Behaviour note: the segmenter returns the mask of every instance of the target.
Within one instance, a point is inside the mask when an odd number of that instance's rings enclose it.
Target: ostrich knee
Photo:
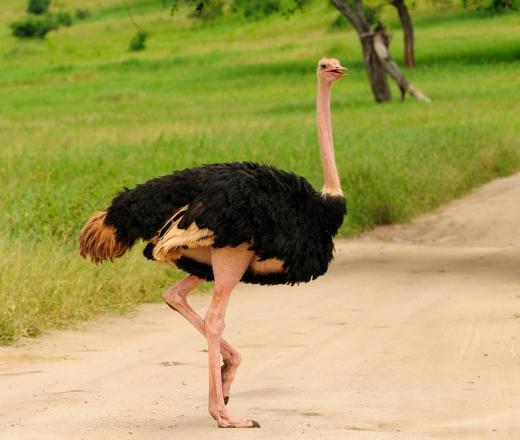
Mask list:
[[[163,298],[166,304],[172,309],[180,313],[180,310],[188,304],[186,298],[190,291],[202,283],[202,279],[189,275],[165,291],[163,295]]]
[[[225,326],[224,318],[217,312],[210,310],[206,313],[204,320],[206,334],[209,339],[215,340],[219,340],[224,330]]]
[[[167,305],[173,310],[177,312],[179,312],[178,308],[184,303],[185,299],[175,288],[169,288],[164,292],[163,297],[164,300]]]
[[[242,360],[242,358],[239,352],[235,350],[230,350],[226,352],[227,356],[224,363],[224,367],[228,365],[237,367],[241,364]]]

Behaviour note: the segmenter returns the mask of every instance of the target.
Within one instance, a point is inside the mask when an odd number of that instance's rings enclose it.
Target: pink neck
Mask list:
[[[336,166],[333,144],[330,111],[330,105],[331,83],[318,79],[317,107],[317,121],[318,135],[321,153],[324,176],[324,186],[322,190],[322,194],[335,195],[342,195],[342,191],[340,185],[340,181]]]

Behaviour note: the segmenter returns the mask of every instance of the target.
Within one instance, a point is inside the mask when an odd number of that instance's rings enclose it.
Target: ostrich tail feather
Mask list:
[[[96,211],[90,218],[84,226],[80,234],[79,243],[80,255],[85,258],[89,255],[92,262],[97,264],[107,260],[113,261],[113,259],[122,256],[128,249],[128,245],[124,244],[117,240],[116,231],[115,226],[105,224],[106,211]]]

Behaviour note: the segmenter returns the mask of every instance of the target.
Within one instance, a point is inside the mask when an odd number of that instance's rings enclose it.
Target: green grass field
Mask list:
[[[128,52],[128,42],[136,30],[129,19],[123,1],[61,1],[63,9],[92,8],[90,18],[49,34],[45,41],[22,41],[11,38],[8,23],[24,15],[26,1],[13,0],[0,11],[0,212],[0,343],[9,343],[21,335],[35,336],[47,328],[63,326],[97,314],[127,312],[141,302],[159,300],[162,292],[179,274],[141,258],[140,247],[110,266],[96,267],[78,257],[76,238],[84,220],[95,210],[105,207],[119,189],[176,169],[210,162],[251,160],[272,164],[306,176],[317,188],[321,185],[321,168],[315,130],[315,62],[323,55],[339,57],[350,69],[350,77],[334,86],[333,119],[338,164],[350,211],[341,233],[347,236],[383,223],[404,222],[495,177],[512,173],[520,168],[520,15],[487,17],[471,11],[415,11],[417,69],[407,71],[408,78],[434,100],[430,106],[408,99],[401,104],[394,88],[394,102],[379,106],[373,102],[362,65],[358,40],[351,29],[332,31],[330,25],[337,13],[320,0],[307,12],[288,19],[276,17],[251,24],[235,16],[204,26],[190,22],[182,12],[172,17],[159,0],[134,1],[133,18],[150,33],[147,50],[137,53]],[[402,58],[401,32],[390,9],[386,21],[394,34],[392,52],[399,63]]]

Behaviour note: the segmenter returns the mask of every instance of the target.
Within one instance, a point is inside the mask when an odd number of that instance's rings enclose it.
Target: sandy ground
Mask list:
[[[145,305],[133,317],[100,319],[90,322],[83,331],[57,331],[18,347],[0,348],[0,438],[8,440],[29,439],[200,439],[204,438],[287,439],[520,439],[520,175],[496,181],[430,215],[419,218],[410,225],[383,228],[352,241],[337,241],[338,253],[329,273],[314,283],[291,288],[241,286],[232,297],[225,334],[243,354],[243,362],[232,391],[230,406],[232,413],[261,421],[262,430],[218,430],[207,415],[207,380],[205,342],[184,320],[163,305]],[[194,305],[202,314],[210,297],[199,295],[193,298]]]

